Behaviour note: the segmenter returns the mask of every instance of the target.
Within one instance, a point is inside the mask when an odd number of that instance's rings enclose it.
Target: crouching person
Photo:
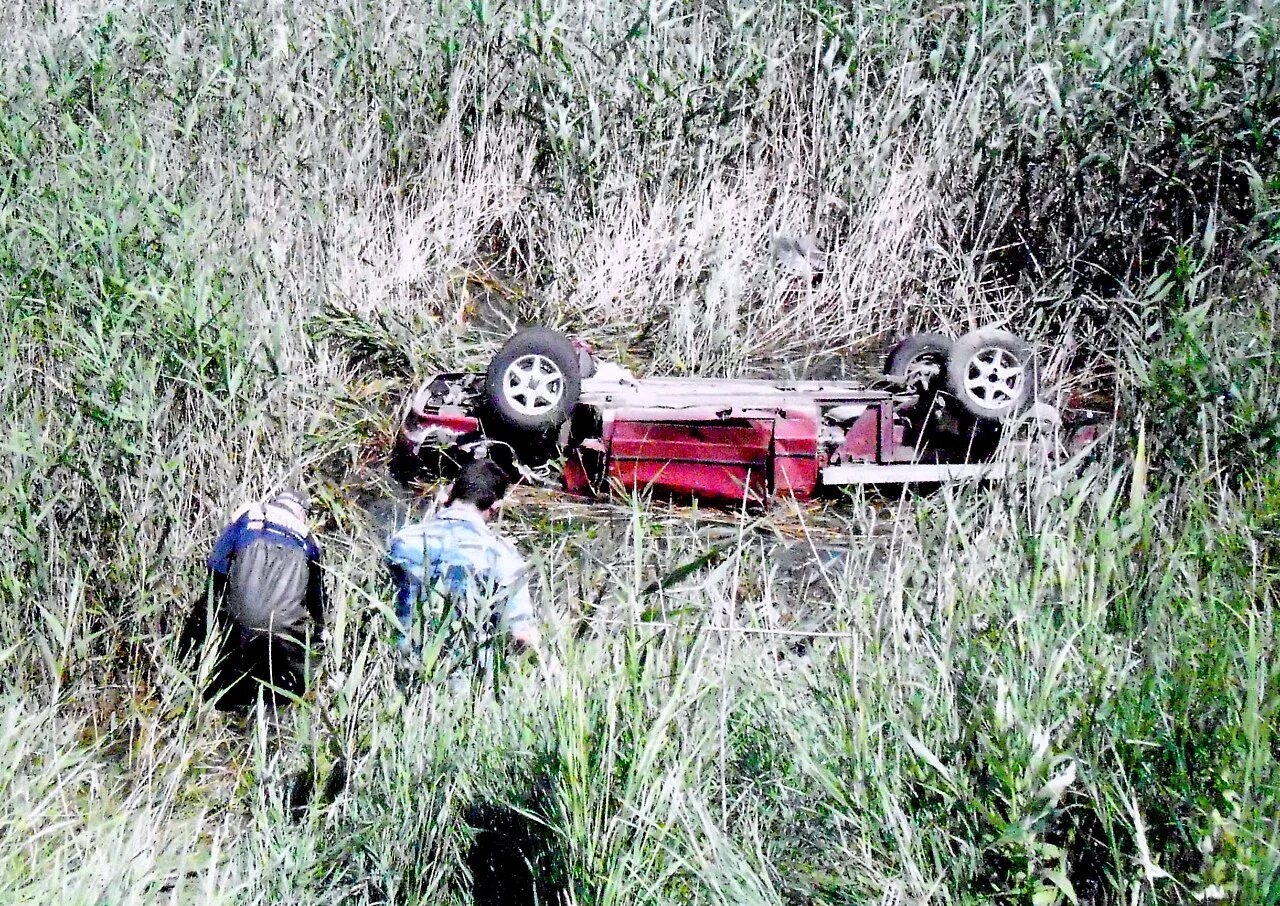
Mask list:
[[[217,660],[205,696],[225,711],[245,710],[254,707],[260,687],[273,707],[288,701],[274,690],[300,695],[305,691],[310,647],[322,631],[325,608],[320,549],[307,522],[309,503],[303,495],[287,491],[264,503],[253,503],[241,509],[219,537],[208,562],[208,583],[187,621],[178,651],[183,655],[201,646],[211,634],[217,647]]]
[[[491,460],[477,460],[465,466],[451,486],[441,509],[425,520],[408,525],[392,537],[386,561],[396,588],[397,645],[410,678],[416,672],[434,672],[440,660],[453,688],[476,677],[488,685],[507,651],[540,653],[541,636],[528,589],[526,563],[511,543],[499,536],[489,524],[500,509],[509,486],[508,474]]]

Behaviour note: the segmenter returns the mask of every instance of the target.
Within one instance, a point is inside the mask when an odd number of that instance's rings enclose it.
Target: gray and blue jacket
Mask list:
[[[320,549],[308,526],[290,511],[282,507],[255,503],[243,508],[218,538],[207,565],[216,585],[225,588],[223,612],[242,629],[287,636],[301,641],[307,634],[306,620],[309,616],[315,625],[314,632],[319,632],[325,607]]]

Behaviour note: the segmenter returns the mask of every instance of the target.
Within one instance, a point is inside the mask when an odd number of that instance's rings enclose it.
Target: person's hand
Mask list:
[[[511,644],[517,653],[522,654],[532,652],[536,655],[540,647],[541,635],[536,627],[527,622],[523,622],[512,627],[510,633]]]

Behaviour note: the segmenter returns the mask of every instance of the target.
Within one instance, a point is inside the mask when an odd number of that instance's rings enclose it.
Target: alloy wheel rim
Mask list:
[[[503,389],[505,397],[512,408],[524,415],[536,416],[544,414],[558,406],[564,395],[564,375],[559,366],[551,359],[540,354],[532,353],[516,358],[506,369],[503,376]]]
[[[973,355],[966,368],[964,387],[974,404],[985,410],[996,411],[1004,409],[1018,400],[1022,392],[1026,374],[1026,368],[1013,353],[1002,347],[993,346],[983,348]]]

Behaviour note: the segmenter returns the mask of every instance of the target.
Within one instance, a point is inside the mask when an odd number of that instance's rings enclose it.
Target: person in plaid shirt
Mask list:
[[[542,638],[527,585],[527,564],[512,544],[494,532],[489,523],[499,511],[510,482],[505,470],[490,460],[477,460],[464,467],[450,488],[444,506],[432,516],[403,528],[391,538],[386,561],[396,588],[397,647],[413,667],[423,671],[443,657],[453,662],[449,672],[458,677],[468,670],[490,678],[496,662],[509,646],[519,652],[538,652]]]

